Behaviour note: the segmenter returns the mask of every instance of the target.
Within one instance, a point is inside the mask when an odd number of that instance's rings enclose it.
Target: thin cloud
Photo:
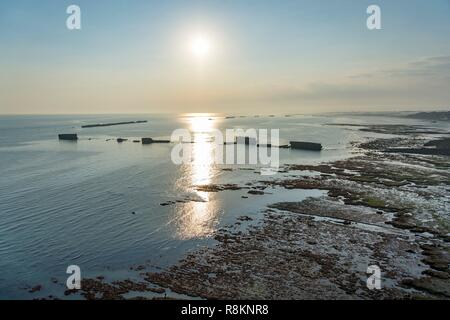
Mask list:
[[[351,79],[364,79],[386,77],[409,77],[415,80],[420,80],[420,78],[428,78],[432,77],[440,79],[449,79],[450,75],[450,56],[437,56],[435,57],[431,57],[420,60],[410,62],[403,66],[398,68],[386,69],[374,72],[366,72],[350,76]]]

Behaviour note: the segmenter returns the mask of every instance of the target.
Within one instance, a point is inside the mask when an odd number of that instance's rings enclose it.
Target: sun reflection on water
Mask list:
[[[192,134],[194,143],[189,146],[192,150],[192,161],[183,172],[183,177],[181,178],[185,185],[181,186],[186,192],[190,192],[195,200],[184,204],[177,208],[176,214],[178,218],[177,234],[180,238],[185,239],[200,238],[209,236],[214,232],[219,212],[216,202],[212,197],[210,193],[195,190],[195,186],[202,185],[207,185],[213,183],[214,175],[214,147],[211,141],[211,134],[216,128],[216,121],[207,115],[189,116],[188,119],[189,128]],[[191,183],[188,186],[186,182]]]

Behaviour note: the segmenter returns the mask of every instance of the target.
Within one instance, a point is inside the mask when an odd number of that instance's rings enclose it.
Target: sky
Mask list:
[[[16,0],[0,2],[0,114],[73,114],[210,112],[252,114],[299,113],[352,111],[450,110],[450,0],[223,0],[167,0],[163,1],[135,0]],[[81,10],[81,30],[69,30],[66,26],[67,6],[77,4]],[[366,25],[368,6],[373,4],[381,8],[382,30],[369,30]],[[196,52],[193,47],[199,38],[206,42],[207,52]]]

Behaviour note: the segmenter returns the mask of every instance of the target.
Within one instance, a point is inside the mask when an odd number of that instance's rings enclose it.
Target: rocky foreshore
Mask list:
[[[448,191],[449,171],[441,169],[443,165],[448,165],[448,159],[419,159],[404,157],[400,163],[393,163],[389,155],[373,154],[320,166],[287,166],[288,171],[314,171],[322,173],[316,177],[305,177],[259,182],[268,188],[281,187],[288,189],[321,189],[329,191],[327,197],[310,199],[300,202],[273,203],[266,211],[260,224],[242,232],[238,227],[220,230],[216,236],[217,246],[190,255],[179,264],[161,273],[147,273],[147,280],[174,291],[210,299],[431,299],[450,298],[449,266],[450,261],[448,220],[439,218],[440,214],[448,214]],[[382,271],[382,290],[368,290],[366,268],[376,264]],[[428,208],[427,201],[434,202],[436,208]]]
[[[244,215],[232,226],[218,230],[215,235],[216,244],[191,253],[177,264],[157,272],[148,272],[143,265],[140,272],[142,280],[137,282],[129,280],[107,283],[101,278],[84,280],[81,295],[88,299],[126,299],[129,292],[153,292],[164,298],[169,291],[191,297],[212,299],[450,299],[450,247],[449,204],[450,157],[386,152],[386,148],[422,148],[431,139],[413,137],[374,140],[358,145],[364,154],[353,158],[314,166],[300,165],[287,165],[280,171],[290,173],[284,177],[258,181],[241,186],[233,184],[197,186],[197,190],[204,192],[245,192],[256,190],[264,197],[264,192],[275,188],[294,189],[318,189],[328,192],[324,197],[290,202],[274,203],[266,208],[261,219],[243,227],[243,223],[253,219]],[[369,290],[366,284],[368,265],[381,268],[381,290]]]

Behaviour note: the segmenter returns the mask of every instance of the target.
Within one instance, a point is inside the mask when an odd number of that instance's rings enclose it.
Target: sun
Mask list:
[[[211,53],[212,48],[212,44],[210,38],[206,35],[202,34],[198,34],[198,35],[193,36],[190,41],[190,51],[194,57],[198,58],[198,59],[202,60],[209,56]]]

